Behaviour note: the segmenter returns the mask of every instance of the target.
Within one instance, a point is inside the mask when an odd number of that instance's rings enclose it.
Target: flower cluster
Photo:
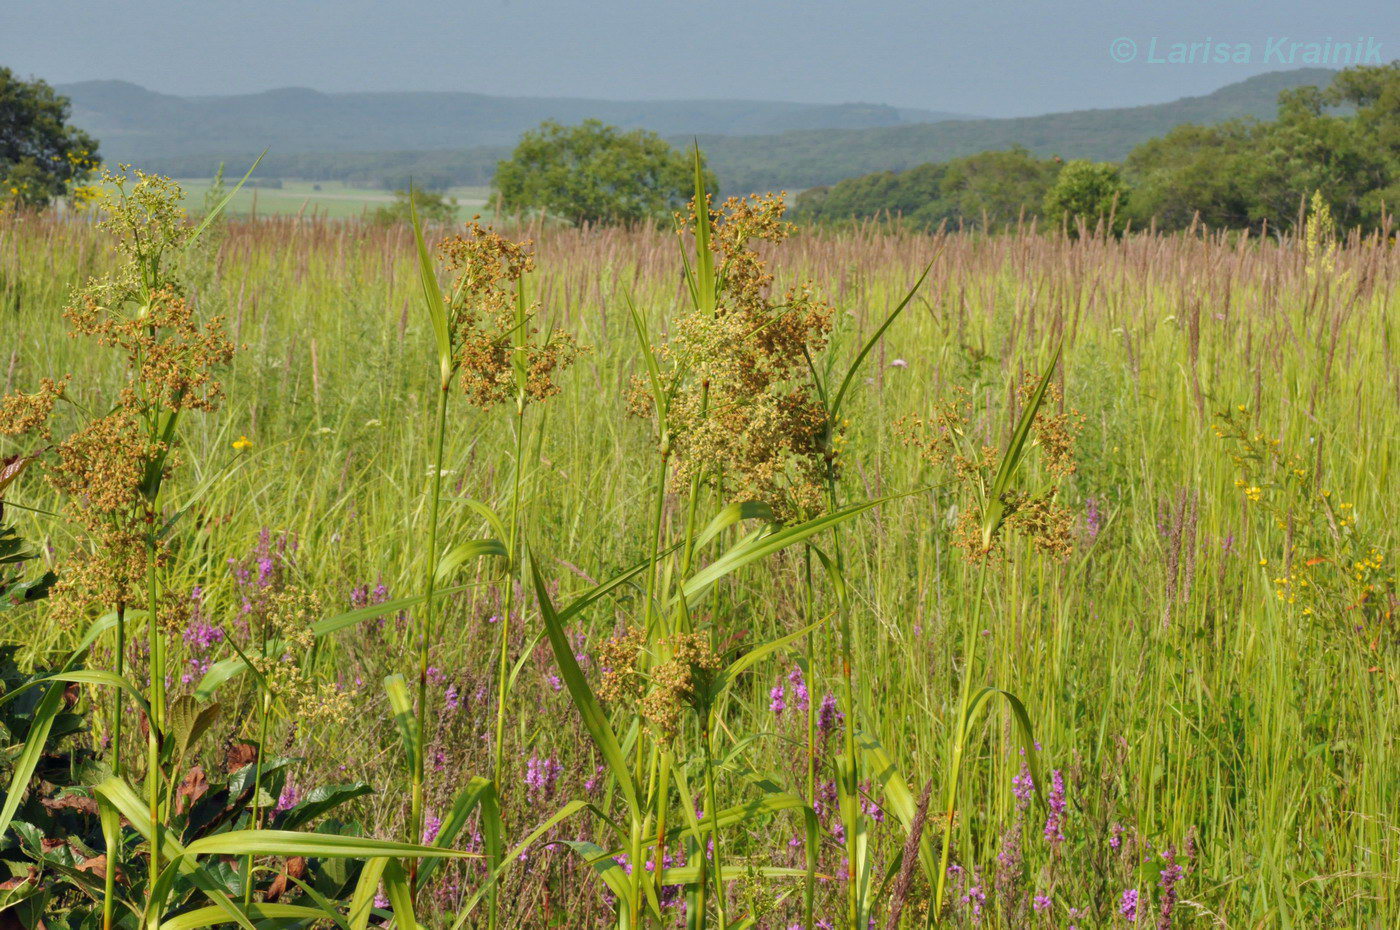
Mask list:
[[[540,402],[558,393],[555,377],[573,363],[583,349],[569,332],[551,331],[543,341],[538,340],[539,331],[533,322],[540,312],[538,303],[525,307],[522,320],[517,304],[522,278],[535,267],[528,242],[515,242],[472,220],[467,235],[458,235],[441,244],[440,252],[454,278],[448,299],[450,332],[454,353],[453,362],[460,373],[460,384],[470,403],[486,409],[514,398],[519,389],[528,400]]]
[[[1317,468],[1299,453],[1287,451],[1282,439],[1267,436],[1250,426],[1250,410],[1243,405],[1216,414],[1215,433],[1229,444],[1237,473],[1235,484],[1252,509],[1266,515],[1283,536],[1284,551],[1269,573],[1278,599],[1299,609],[1303,616],[1351,625],[1372,636],[1393,615],[1397,602],[1397,577],[1392,558],[1375,540],[1380,538],[1363,530],[1352,501],[1340,500],[1321,481]],[[1268,557],[1259,564],[1269,567]]]
[[[65,312],[72,338],[87,338],[106,348],[116,348],[125,362],[125,380],[112,400],[86,403],[86,408],[100,411],[56,443],[52,457],[43,462],[49,481],[64,498],[64,514],[83,534],[79,551],[60,565],[60,580],[52,592],[52,616],[62,625],[77,623],[95,609],[127,606],[142,597],[137,583],[149,561],[166,558],[155,503],[162,483],[179,464],[172,442],[174,422],[182,411],[214,409],[223,393],[213,373],[231,360],[234,350],[219,318],[200,321],[182,290],[170,260],[189,239],[178,187],[170,180],[137,172],[134,183],[125,171],[105,176],[114,193],[106,202],[103,222],[124,262],[113,272],[76,290]],[[44,380],[36,393],[14,393],[0,399],[0,433],[52,442],[52,418],[58,399],[73,400],[74,384],[67,378]]]
[[[953,542],[975,561],[983,561],[1001,554],[1003,529],[1008,528],[1029,540],[1037,549],[1057,557],[1067,556],[1072,549],[1074,520],[1072,513],[1058,502],[1058,487],[1053,483],[1038,492],[1008,487],[997,500],[987,500],[987,489],[993,488],[1002,457],[996,447],[986,444],[975,446],[971,438],[974,431],[972,396],[965,390],[956,388],[954,398],[935,401],[928,416],[906,418],[900,425],[905,443],[916,449],[928,464],[948,470],[956,483],[969,492],[972,500],[959,509]],[[1033,444],[1039,450],[1042,469],[1051,480],[1062,480],[1076,472],[1074,448],[1085,418],[1075,411],[1053,412],[1063,404],[1059,387],[1051,381],[1031,425]],[[1028,374],[1017,391],[1022,405],[1032,401],[1038,382]]]
[[[826,409],[808,376],[808,362],[827,345],[833,310],[806,285],[792,287],[778,300],[770,293],[774,279],[753,243],[778,243],[789,235],[781,195],[728,199],[718,210],[692,203],[688,217],[679,217],[682,231],[695,229],[698,208],[709,210],[717,268],[715,307],[700,306],[676,322],[672,335],[661,348],[663,389],[671,398],[666,418],[676,463],[672,479],[681,487],[698,478],[714,484],[722,473],[726,494],[736,499],[767,502],[785,520],[820,509],[824,484],[835,459]],[[630,395],[630,410],[638,416],[654,416],[653,400],[646,384],[638,378]]]

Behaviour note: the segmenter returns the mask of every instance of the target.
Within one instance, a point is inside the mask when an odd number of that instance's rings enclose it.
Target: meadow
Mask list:
[[[339,181],[311,181],[281,178],[279,187],[242,187],[224,209],[231,216],[269,216],[292,215],[324,219],[361,219],[378,208],[394,203],[394,191],[355,186]],[[443,194],[458,201],[460,218],[465,219],[475,213],[486,212],[489,188],[464,186],[447,189]],[[212,185],[209,179],[180,179],[187,208],[198,212],[202,210]]]
[[[838,419],[744,473],[746,448],[795,425],[748,420],[713,399],[746,344],[690,328],[743,285],[740,274],[708,292],[706,249],[670,231],[508,227],[500,232],[532,243],[535,267],[517,305],[510,276],[488,282],[484,306],[534,315],[537,344],[510,343],[473,393],[440,389],[441,339],[412,228],[273,216],[217,223],[183,261],[178,280],[202,319],[221,314],[236,350],[218,375],[226,395],[217,409],[181,420],[181,462],[161,506],[182,515],[158,584],[183,610],[153,652],[137,619],[125,662],[141,690],[151,654],[164,655],[170,703],[227,667],[263,600],[295,590],[314,618],[351,618],[298,650],[299,696],[272,707],[249,674],[228,679],[216,696],[225,710],[177,772],[236,770],[245,740],[280,758],[263,805],[283,811],[331,783],[365,783],[335,816],[368,837],[446,845],[467,853],[354,902],[342,925],[407,924],[407,893],[423,926],[1392,927],[1400,924],[1400,772],[1395,569],[1400,421],[1400,253],[1393,239],[1304,236],[923,234],[875,226],[811,232],[729,254],[716,232],[711,262],[762,260],[775,277],[765,305],[771,321],[742,339],[798,344],[760,389],[831,412],[835,387],[869,344],[840,399]],[[111,234],[78,217],[0,217],[0,357],[6,394],[71,372],[68,396],[85,403],[121,388],[123,358],[66,335],[71,290],[116,265]],[[57,566],[87,538],[67,524],[40,463],[6,491],[5,516]],[[0,630],[28,668],[76,648],[85,625],[57,620],[43,603],[0,612]],[[109,751],[112,689],[84,680],[71,693],[92,714],[64,745]],[[671,394],[674,434],[659,437],[661,397],[686,377],[687,345],[706,381]],[[135,704],[127,712],[131,775],[148,771]],[[1024,493],[986,481],[1022,453]],[[312,926],[255,903],[256,926]],[[84,665],[120,668],[105,632]],[[38,440],[4,437],[0,454],[40,452]],[[286,858],[261,850],[265,875],[294,873]],[[1024,522],[995,523],[1002,506]]]

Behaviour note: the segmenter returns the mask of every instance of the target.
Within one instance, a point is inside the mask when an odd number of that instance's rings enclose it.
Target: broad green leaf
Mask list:
[[[258,920],[294,919],[304,921],[327,920],[327,913],[317,908],[288,904],[255,902],[248,905],[245,910],[246,916]],[[161,930],[188,930],[237,923],[223,908],[212,906],[197,909],[160,922]]]
[[[694,549],[698,550],[726,529],[743,520],[756,519],[772,522],[775,518],[770,505],[760,501],[749,501],[740,503],[732,503],[723,508],[697,536],[694,543]]]
[[[24,747],[17,759],[3,806],[0,810],[0,836],[7,832],[18,808],[28,790],[29,782],[42,755],[55,718],[63,706],[64,687],[61,681],[53,681],[34,713]]]
[[[496,539],[478,539],[464,542],[450,549],[440,560],[436,572],[438,582],[446,580],[463,564],[469,560],[487,556],[508,556],[508,552],[504,544]]]
[[[346,785],[319,786],[313,789],[278,821],[278,828],[286,830],[293,830],[318,818],[352,799],[373,793],[373,787],[365,783],[355,783]]]
[[[243,855],[296,856],[334,858],[406,857],[413,858],[480,858],[474,853],[431,846],[361,837],[296,831],[259,829],[230,831],[200,838],[185,846],[185,854],[192,856],[215,855]]]

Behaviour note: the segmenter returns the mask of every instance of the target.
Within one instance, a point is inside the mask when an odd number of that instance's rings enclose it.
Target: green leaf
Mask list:
[[[1038,758],[1031,720],[1027,711],[1020,699],[1010,692],[991,687],[984,687],[970,702],[966,720],[966,728],[961,736],[964,746],[968,745],[972,735],[973,720],[989,700],[999,695],[1005,698],[1014,718],[1019,739],[1037,796],[1044,802],[1043,788]]]
[[[28,789],[29,782],[42,755],[55,718],[63,706],[64,687],[60,681],[53,681],[34,713],[24,747],[15,762],[15,766],[3,806],[0,810],[0,837],[8,831],[14,816]]]
[[[294,807],[286,812],[278,822],[278,827],[285,830],[293,830],[318,818],[352,799],[373,793],[373,787],[365,783],[355,783],[346,785],[319,786],[312,790]]]
[[[477,854],[424,845],[337,834],[264,829],[254,830],[245,829],[206,836],[191,842],[185,849],[185,854],[192,856],[215,855],[244,855],[295,856],[337,858],[405,857],[414,858],[477,858]]]
[[[220,705],[212,703],[201,705],[197,699],[190,695],[182,695],[171,702],[168,713],[167,733],[174,738],[167,743],[166,752],[167,758],[183,759],[201,737],[216,721],[220,712]]]
[[[447,815],[442,822],[432,845],[442,847],[449,846],[465,826],[473,810],[489,795],[494,799],[494,787],[490,780],[474,775],[463,790],[458,793]],[[425,862],[419,867],[419,882],[425,883],[440,861],[433,859]],[[491,858],[491,843],[487,843],[488,868],[494,868]],[[495,845],[499,847],[499,835]]]
[[[713,314],[717,304],[717,282],[714,265],[714,258],[711,248],[712,233],[709,210],[709,202],[702,154],[697,143],[694,148],[694,189],[696,220],[696,257],[695,268],[697,308],[703,312]]]
[[[887,317],[882,324],[865,344],[847,371],[832,403],[829,418],[834,423],[837,419],[847,392],[864,361],[887,330],[912,300],[932,269],[932,259],[913,286],[903,299]]]
[[[575,659],[574,652],[560,619],[556,614],[538,567],[538,561],[531,556],[530,562],[534,585],[549,639],[562,677],[585,726],[614,777],[633,818],[639,820],[641,813],[636,787],[626,760],[604,713]]]
[[[712,704],[726,688],[743,672],[764,658],[812,632],[825,623],[826,617],[782,637],[755,647],[721,671],[712,682],[710,695]]]
[[[327,919],[327,914],[319,908],[277,903],[251,903],[244,908],[246,916],[259,920],[292,919],[313,921]],[[161,930],[188,930],[237,923],[222,907],[212,906],[197,909],[160,922]]]
[[[1010,487],[1010,483],[1029,450],[1029,439],[1033,424],[1060,359],[1064,343],[1062,338],[1053,351],[1049,362],[1034,392],[1022,411],[1013,433],[1011,441],[1002,457],[985,505],[982,529],[983,545],[987,546],[1004,519],[1005,505],[1003,498]]]
[[[429,315],[435,338],[440,368],[440,389],[446,391],[450,386],[454,369],[447,308],[437,277],[433,261],[425,242],[412,188],[410,187],[409,203],[411,220],[417,252],[421,288],[425,306]]]
[[[755,540],[742,542],[692,576],[683,586],[683,596],[693,604],[719,579],[755,561],[847,521],[881,504],[907,494],[898,494],[858,503],[794,526],[784,527]]]
[[[462,564],[471,559],[489,556],[509,556],[506,546],[496,539],[478,539],[464,542],[450,549],[439,562],[436,572],[437,581],[441,582],[450,577]]]
[[[863,772],[880,791],[882,809],[891,812],[906,830],[910,829],[917,814],[918,804],[907,782],[887,752],[877,739],[865,733],[857,733],[856,740],[864,759]],[[937,861],[927,830],[920,839],[919,858],[926,877],[932,885],[937,874]]]
[[[249,179],[267,152],[266,147],[250,167],[243,177],[209,212],[193,231],[185,246],[188,249],[222,213],[227,205]]]
[[[648,336],[644,322],[629,293],[625,293],[625,298],[639,346],[645,361],[660,433],[665,434],[667,429],[669,402],[669,397],[663,389],[663,381],[653,347]]]
[[[756,519],[772,522],[775,517],[770,505],[761,501],[747,501],[740,503],[732,503],[723,508],[697,536],[693,547],[697,551],[726,529],[743,520]]]
[[[383,876],[383,882],[394,913],[394,922],[398,930],[414,930],[418,927],[413,904],[413,894],[406,874],[398,860],[391,859],[386,864]]]
[[[377,857],[367,860],[363,866],[350,902],[348,918],[351,930],[367,930],[368,923],[383,875],[390,860],[384,857]]]
[[[384,683],[394,717],[394,721],[399,733],[406,757],[407,771],[416,771],[419,749],[416,732],[414,711],[407,684],[402,674],[395,674],[385,677]]]
[[[500,879],[511,866],[519,860],[520,855],[530,848],[538,839],[561,822],[584,810],[589,810],[608,823],[608,818],[595,806],[588,801],[572,800],[540,824],[503,858],[499,857],[496,866],[489,871],[486,881],[480,886],[458,913],[452,930],[459,930],[484,895],[495,894],[495,889]],[[489,846],[490,838],[485,838]]]

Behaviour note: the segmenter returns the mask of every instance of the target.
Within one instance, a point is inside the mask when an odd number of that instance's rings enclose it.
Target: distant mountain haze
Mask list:
[[[663,135],[694,134],[751,135],[807,129],[859,129],[961,118],[958,114],[904,109],[865,103],[822,105],[766,101],[690,100],[636,102],[561,98],[501,97],[467,93],[325,93],[303,88],[285,88],[247,95],[186,97],[157,93],[124,81],[89,81],[55,88],[72,100],[74,123],[99,137],[108,160],[139,161],[155,157],[239,154],[267,147],[278,153],[432,150],[512,145],[521,133],[548,119],[571,124],[593,117],[624,128],[646,128]]]
[[[728,100],[626,101],[491,96],[462,93],[324,93],[295,87],[239,96],[187,97],[159,94],[122,81],[97,81],[58,86],[73,102],[73,122],[99,138],[103,156],[179,176],[207,176],[223,161],[233,170],[267,147],[270,151],[259,174],[394,187],[413,177],[422,185],[483,184],[521,133],[548,118],[571,124],[590,117],[627,128],[648,128],[684,146],[697,137],[726,192],[805,188],[875,171],[900,169],[1019,144],[1039,155],[1116,161],[1144,141],[1185,122],[1209,124],[1242,117],[1273,118],[1282,89],[1329,83],[1334,71],[1316,68],[1271,72],[1227,85],[1207,95],[1136,107],[1074,111],[1031,117],[990,119],[869,104],[830,105]]]

